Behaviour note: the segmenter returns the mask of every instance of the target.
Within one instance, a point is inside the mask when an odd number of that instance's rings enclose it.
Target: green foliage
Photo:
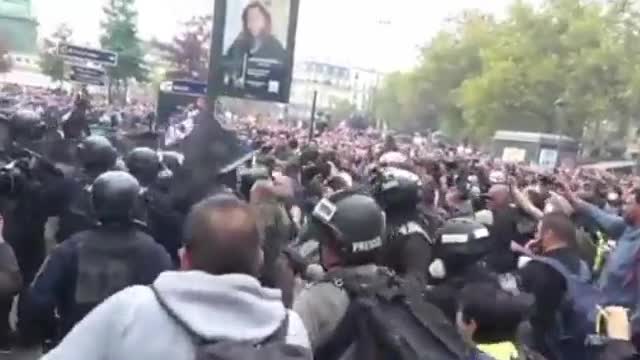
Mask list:
[[[341,99],[332,104],[330,112],[333,120],[338,121],[342,121],[347,119],[357,110],[355,105],[349,101],[344,99]]]
[[[44,39],[44,45],[40,53],[39,65],[42,73],[50,77],[54,81],[64,81],[64,75],[65,67],[63,59],[57,55],[57,48],[58,44],[63,43],[70,42],[73,32],[71,28],[65,23],[59,25],[50,37]]]
[[[147,80],[148,71],[144,65],[143,54],[140,38],[138,38],[137,21],[137,12],[135,9],[135,0],[109,0],[108,5],[103,8],[105,19],[101,24],[103,32],[100,41],[102,48],[114,51],[118,53],[118,66],[109,69],[109,75],[112,81],[127,83],[128,79],[134,79],[138,81],[143,82]]]
[[[209,58],[209,50],[211,38],[211,33],[213,17],[210,15],[205,16],[195,16],[183,24],[184,28],[183,32],[174,38],[171,43],[164,43],[156,40],[152,41],[152,45],[163,52],[165,59],[172,67],[170,71],[172,77],[196,79],[202,81],[206,81],[208,76]]]
[[[461,136],[469,135],[478,139],[490,136],[498,129],[559,132],[578,137],[595,135],[605,124],[624,134],[640,107],[640,19],[640,15],[629,1],[553,0],[545,0],[541,6],[535,7],[523,1],[514,1],[501,21],[477,12],[466,12],[456,18],[423,49],[420,63],[410,73],[389,75],[376,99],[376,115],[395,125],[403,126],[413,121],[424,127],[439,127]],[[554,106],[559,98],[564,100],[564,106]]]

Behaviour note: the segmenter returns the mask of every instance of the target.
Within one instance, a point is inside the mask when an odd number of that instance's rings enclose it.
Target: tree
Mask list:
[[[442,128],[458,135],[485,139],[499,129],[542,131],[567,134],[579,138],[601,138],[604,130],[625,134],[640,108],[640,13],[633,2],[621,0],[602,1],[580,0],[547,0],[536,6],[515,0],[501,21],[477,12],[466,12],[450,21],[452,26],[437,35],[424,47],[419,65],[409,73],[390,75],[376,99],[377,114],[405,121],[413,116],[425,127],[432,125],[434,116]],[[553,106],[562,98],[564,107]]]
[[[49,76],[54,81],[64,81],[64,70],[65,68],[63,59],[57,55],[57,48],[60,43],[65,43],[70,42],[73,32],[71,28],[65,23],[59,25],[49,38],[45,38],[43,46],[40,53],[40,58],[39,65],[42,73]]]
[[[100,40],[101,46],[105,49],[114,51],[118,53],[118,62],[117,66],[110,68],[108,72],[110,78],[108,90],[109,100],[111,101],[114,88],[119,91],[124,101],[128,90],[128,85],[131,78],[143,83],[147,79],[148,71],[145,67],[140,39],[138,38],[137,21],[137,12],[135,9],[135,0],[109,0],[108,5],[103,8],[105,19],[101,24],[103,32]]]
[[[338,122],[343,121],[347,119],[354,114],[356,110],[356,106],[349,101],[344,99],[338,99],[335,103],[331,104],[331,108],[330,112],[334,120]]]
[[[175,36],[172,43],[164,43],[156,40],[152,41],[152,45],[165,53],[165,60],[171,64],[172,68],[169,73],[173,77],[182,77],[205,81],[207,80],[208,74],[211,33],[211,25],[213,20],[211,15],[204,16],[195,16],[183,24],[185,30],[179,35]]]

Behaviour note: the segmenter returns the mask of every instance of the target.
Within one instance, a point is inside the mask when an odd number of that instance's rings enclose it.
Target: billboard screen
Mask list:
[[[269,101],[288,102],[291,82],[299,0],[216,0],[212,46],[211,66],[209,85],[213,96],[226,96]]]

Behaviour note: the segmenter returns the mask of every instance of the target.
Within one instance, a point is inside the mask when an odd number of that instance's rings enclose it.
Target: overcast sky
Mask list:
[[[386,71],[410,68],[416,61],[417,49],[440,29],[447,18],[465,9],[478,8],[497,14],[502,13],[511,0],[301,0],[296,58],[309,58],[363,67],[373,67]],[[74,40],[83,43],[97,44],[100,30],[99,25],[102,14],[101,9],[106,0],[33,0],[34,11],[40,23],[40,33],[45,35],[51,33],[59,23],[66,22],[74,29]],[[141,37],[147,39],[154,36],[163,40],[171,39],[174,34],[180,31],[179,23],[197,14],[212,13],[213,0],[137,0],[139,15],[139,28]]]

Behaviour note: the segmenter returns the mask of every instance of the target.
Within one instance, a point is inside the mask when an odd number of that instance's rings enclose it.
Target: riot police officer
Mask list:
[[[125,157],[126,166],[131,174],[138,180],[142,187],[141,196],[142,201],[139,208],[136,212],[135,217],[146,224],[149,232],[158,243],[162,245],[172,258],[175,265],[179,265],[178,250],[180,246],[180,235],[183,216],[175,210],[167,191],[168,187],[162,185],[166,185],[158,182],[160,174],[164,168],[160,155],[150,148],[141,147],[133,150]]]
[[[139,199],[140,186],[136,179],[128,173],[119,171],[111,171],[99,176],[91,186],[91,199],[94,211],[99,224],[92,229],[79,232],[53,250],[40,273],[31,287],[28,298],[29,313],[41,320],[50,317],[54,308],[60,316],[62,335],[66,334],[80,320],[97,305],[113,294],[129,286],[140,284],[145,285],[151,284],[161,272],[172,268],[171,260],[166,251],[149,236],[140,231],[134,220],[133,214],[136,203]]]
[[[372,194],[387,215],[387,241],[382,257],[382,264],[394,270],[400,274],[415,276],[421,279],[425,279],[427,268],[431,261],[432,254],[433,240],[426,230],[429,226],[421,219],[417,208],[421,199],[422,184],[418,175],[403,169],[392,167],[380,169],[372,179]]]
[[[140,183],[143,188],[149,187],[152,184],[157,180],[158,175],[162,169],[162,165],[160,157],[156,151],[146,147],[140,147],[132,150],[126,157],[125,162],[128,170]]]
[[[489,282],[500,286],[498,276],[491,271],[482,260],[493,248],[493,242],[488,229],[482,224],[472,219],[466,218],[455,218],[447,221],[438,233],[434,250],[434,260],[429,267],[430,284],[435,285],[426,297],[440,307],[443,312],[455,323],[455,304],[458,292],[468,283]]]
[[[346,291],[330,279],[335,277],[346,278],[357,278],[364,282],[373,281],[378,278],[380,268],[375,263],[384,244],[386,226],[384,213],[372,197],[353,192],[343,191],[335,193],[319,202],[314,209],[305,231],[310,233],[310,237],[320,242],[321,246],[320,256],[322,265],[327,271],[325,281],[314,284],[303,290],[294,303],[293,308],[301,317],[307,329],[312,347],[318,353],[322,352],[345,314],[351,302]]]
[[[50,187],[47,191],[46,198],[47,205],[53,207],[49,210],[50,216],[59,216],[60,218],[56,235],[56,240],[61,243],[75,233],[90,228],[96,224],[96,218],[92,212],[90,200],[90,185],[98,176],[114,167],[118,156],[117,151],[108,139],[102,136],[90,136],[81,141],[77,149],[77,156],[82,167],[81,171],[72,179],[67,179]]]

